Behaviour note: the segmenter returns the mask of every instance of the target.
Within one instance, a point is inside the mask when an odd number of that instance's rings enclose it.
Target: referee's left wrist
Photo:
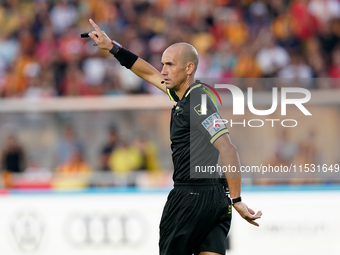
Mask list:
[[[242,200],[240,195],[239,197],[235,198],[231,198],[231,204],[234,205],[237,203],[241,202]]]

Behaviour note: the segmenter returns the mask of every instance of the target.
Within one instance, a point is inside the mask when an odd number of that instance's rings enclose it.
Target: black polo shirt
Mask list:
[[[212,145],[221,135],[229,133],[225,124],[214,125],[214,119],[221,119],[217,109],[210,95],[206,92],[207,88],[198,81],[196,82],[190,86],[184,94],[183,98],[180,100],[174,91],[166,89],[170,99],[178,103],[173,107],[171,115],[170,134],[172,154],[174,169],[173,179],[175,183],[179,181],[184,182],[198,182],[215,181],[222,174],[207,172],[207,167],[216,166],[218,161],[219,151]],[[202,116],[201,109],[201,94],[207,94],[207,114]],[[225,180],[224,174],[222,173],[223,179]]]

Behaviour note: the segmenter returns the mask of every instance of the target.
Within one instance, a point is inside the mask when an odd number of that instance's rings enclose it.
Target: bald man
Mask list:
[[[174,172],[173,176],[174,186],[168,197],[162,216],[160,226],[160,239],[159,243],[160,255],[208,255],[225,254],[226,248],[226,237],[230,228],[232,210],[231,205],[246,220],[253,225],[259,226],[255,220],[260,218],[262,214],[259,210],[256,214],[241,201],[241,177],[237,174],[226,173],[226,177],[230,198],[225,195],[225,187],[223,180],[211,175],[207,176],[195,173],[195,166],[216,166],[220,154],[223,166],[233,165],[240,170],[240,164],[236,148],[230,140],[226,125],[213,126],[212,119],[220,118],[217,109],[212,100],[207,100],[207,114],[202,116],[200,106],[202,93],[207,95],[206,89],[199,81],[195,81],[194,77],[199,61],[196,49],[188,43],[177,43],[172,45],[165,50],[162,56],[161,62],[163,66],[161,73],[148,63],[109,38],[94,22],[89,20],[95,30],[88,34],[101,49],[109,51],[124,66],[143,79],[154,85],[169,95],[170,99],[177,102],[172,111],[171,116],[170,135]]]

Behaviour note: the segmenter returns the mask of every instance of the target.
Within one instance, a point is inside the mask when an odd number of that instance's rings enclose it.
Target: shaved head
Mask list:
[[[176,43],[168,47],[165,51],[173,51],[177,53],[177,57],[179,57],[179,58],[184,66],[185,66],[190,62],[192,62],[194,65],[194,73],[196,72],[199,60],[198,59],[198,54],[196,50],[192,45],[187,43],[182,42],[180,43]]]
[[[191,45],[187,43],[175,43],[167,48],[163,53],[161,62],[163,66],[161,73],[163,75],[166,88],[173,90],[179,93],[184,93],[189,86],[194,83],[194,78],[198,63],[198,55],[196,49]]]

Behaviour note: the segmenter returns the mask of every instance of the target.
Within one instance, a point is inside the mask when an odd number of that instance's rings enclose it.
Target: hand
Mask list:
[[[261,218],[263,212],[259,211],[255,214],[255,213],[252,209],[248,208],[246,204],[242,202],[237,202],[239,203],[235,203],[233,206],[237,212],[241,215],[241,217],[248,221],[249,223],[255,225],[255,226],[259,226],[259,224],[254,220]]]
[[[89,21],[95,30],[89,33],[90,39],[91,37],[98,46],[100,48],[104,50],[111,50],[113,46],[112,41],[106,34],[105,32],[101,30],[95,22],[91,19],[89,19]]]

